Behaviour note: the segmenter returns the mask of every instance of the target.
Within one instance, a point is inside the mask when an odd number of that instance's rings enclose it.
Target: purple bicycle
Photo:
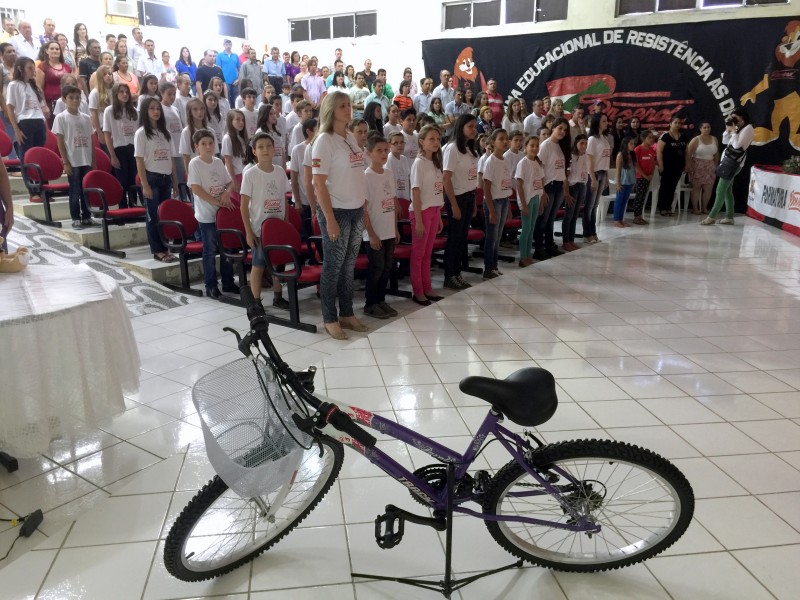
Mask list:
[[[694,511],[694,496],[689,482],[673,464],[653,452],[627,443],[604,440],[578,440],[546,445],[531,432],[513,433],[502,424],[506,419],[523,427],[535,428],[553,416],[558,405],[553,375],[541,368],[525,368],[502,380],[469,376],[460,382],[461,391],[485,400],[491,407],[469,447],[462,454],[369,411],[318,398],[313,393],[314,368],[295,373],[281,359],[268,335],[268,317],[246,288],[241,290],[252,329],[238,342],[244,358],[201,379],[192,394],[201,416],[208,455],[218,474],[185,507],[168,534],[163,557],[167,570],[183,581],[199,581],[219,576],[247,563],[282,539],[315,508],[339,475],[346,444],[401,483],[428,512],[421,516],[389,504],[376,520],[375,533],[378,546],[391,549],[402,541],[405,523],[424,525],[446,533],[444,579],[435,581],[352,573],[356,577],[395,581],[441,592],[445,597],[478,578],[522,565],[524,561],[560,571],[594,572],[636,564],[665,550],[681,537],[689,525]],[[493,538],[519,561],[464,579],[454,579],[451,571],[453,513],[482,518]],[[427,453],[436,462],[411,472],[378,447],[367,427]],[[497,442],[510,454],[510,461],[493,472],[469,468],[489,443]]]

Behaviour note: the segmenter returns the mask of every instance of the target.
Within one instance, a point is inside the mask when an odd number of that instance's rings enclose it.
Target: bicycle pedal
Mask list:
[[[398,514],[393,512],[388,512],[375,518],[375,535],[377,545],[382,549],[390,549],[395,547],[401,542],[404,534],[404,524],[405,520],[402,514]]]

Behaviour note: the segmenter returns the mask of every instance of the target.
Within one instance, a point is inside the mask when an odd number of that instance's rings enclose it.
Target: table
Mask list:
[[[55,266],[30,265],[20,273],[0,274],[0,412],[0,449],[19,457],[33,457],[46,451],[51,440],[71,432],[77,426],[85,424],[92,426],[125,410],[123,395],[138,391],[140,361],[131,323],[120,289],[112,279],[83,265]]]
[[[756,165],[751,168],[747,212],[749,216],[776,226],[795,235],[800,236],[800,175],[785,174],[780,167],[768,165]]]

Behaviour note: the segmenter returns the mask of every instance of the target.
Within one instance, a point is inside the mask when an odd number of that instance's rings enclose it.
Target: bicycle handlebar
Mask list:
[[[240,289],[240,297],[247,311],[251,331],[238,343],[239,349],[246,357],[251,355],[250,347],[257,341],[261,341],[270,360],[285,378],[295,394],[316,409],[318,416],[316,420],[318,427],[328,423],[341,432],[345,433],[365,447],[372,447],[376,444],[377,439],[354,422],[349,415],[341,411],[335,404],[323,403],[305,388],[295,372],[281,359],[268,334],[268,324],[263,307],[255,299],[249,287],[245,286]]]

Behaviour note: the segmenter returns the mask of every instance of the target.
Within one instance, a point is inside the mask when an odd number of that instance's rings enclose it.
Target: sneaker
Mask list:
[[[392,315],[388,313],[378,304],[372,304],[374,305],[364,306],[363,312],[367,315],[380,319],[389,319]]]
[[[81,219],[81,222],[84,227],[95,227],[99,226],[99,223],[90,217],[85,217]]]
[[[540,261],[546,260],[550,258],[551,256],[543,249],[536,249],[533,254],[532,257],[537,260]]]
[[[387,303],[385,301],[379,303],[378,306],[387,314],[391,317],[396,317],[399,313]]]
[[[504,275],[502,274],[504,273],[497,268],[491,270],[497,275],[500,276]]]
[[[80,230],[84,228],[84,226],[81,220],[73,220],[72,223],[72,228],[76,230]]]
[[[443,285],[445,288],[458,291],[464,289],[456,276],[452,276],[446,278]]]
[[[716,221],[710,217],[706,217],[704,220],[700,221],[700,225],[706,226],[710,225],[714,225]]]
[[[727,225],[734,225],[734,219],[732,218],[724,218],[719,221],[720,224]]]
[[[463,279],[464,278],[460,275],[456,277],[459,283],[462,287],[462,289],[466,289],[472,287],[470,283]]]
[[[640,216],[636,216],[633,220],[633,224],[640,225],[646,225],[649,223],[645,219]]]
[[[528,257],[529,258],[524,258],[519,261],[519,267],[524,268],[534,263],[533,259]]]
[[[272,305],[273,307],[285,310],[289,310],[290,306],[289,302],[281,296],[275,296]]]
[[[485,270],[483,274],[483,279],[486,280],[497,278],[499,276],[495,271]]]
[[[222,289],[222,291],[228,293],[237,294],[237,296],[240,292],[240,289],[238,285],[234,283],[230,283],[232,284],[223,284]]]
[[[214,288],[206,288],[206,296],[210,298],[217,299],[219,299],[222,295],[220,291],[217,287],[212,287]]]
[[[545,249],[546,253],[553,257],[559,256],[565,254],[555,246],[553,246]]]

